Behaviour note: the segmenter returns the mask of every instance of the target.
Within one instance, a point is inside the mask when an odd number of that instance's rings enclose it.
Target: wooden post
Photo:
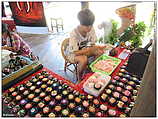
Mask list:
[[[130,116],[133,117],[155,117],[156,115],[156,42],[154,42],[152,51],[149,57],[149,59],[144,73],[141,85],[141,87],[138,93],[138,97],[137,97],[135,105],[132,110]]]

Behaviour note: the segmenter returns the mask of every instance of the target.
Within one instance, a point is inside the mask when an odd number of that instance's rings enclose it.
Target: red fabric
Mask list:
[[[12,14],[13,12],[13,17],[15,21],[16,25],[21,26],[31,26],[44,27],[46,26],[46,22],[44,14],[43,3],[41,2],[23,2],[17,1],[19,2],[9,2],[11,8]]]
[[[80,91],[80,92],[84,93],[83,89],[83,85],[86,81],[93,73],[94,72],[90,73],[89,73],[83,76],[83,80],[76,86],[79,87]],[[113,79],[113,77],[117,75],[117,73],[122,65],[126,62],[129,56],[124,60],[121,60],[121,62],[110,76],[111,76],[111,79]],[[125,49],[123,48],[117,47],[116,49],[118,52],[119,53],[115,56],[114,57],[118,58],[119,54]]]
[[[15,20],[6,19],[1,21],[3,22],[2,23],[8,24],[9,29],[10,31],[14,31],[16,29],[16,25],[14,21]]]
[[[76,86],[78,87],[80,92],[84,94],[88,94],[85,92],[84,93],[83,85],[86,81],[93,73],[92,71],[91,73],[89,73],[83,76],[83,80]],[[114,76],[116,76],[119,71],[120,67],[127,61],[129,56],[124,60],[121,60],[121,62],[118,66],[110,76],[111,76],[111,78],[112,80]],[[117,117],[121,114],[125,114],[123,112],[119,111],[120,110],[116,107],[114,107],[108,104],[108,102],[104,102],[105,103],[104,104],[109,105],[108,106],[109,109],[115,109],[117,113],[116,117],[117,115]],[[124,49],[124,48],[117,47],[116,49],[118,52],[118,53],[115,57],[117,58],[119,55]],[[108,117],[108,115],[103,115],[103,117]],[[99,101],[100,99],[99,95],[97,99],[99,99]],[[101,101],[100,102],[102,105],[103,103],[103,102]],[[127,105],[126,106],[127,108]]]
[[[23,84],[29,80],[34,76],[38,74],[39,73],[44,70],[51,74],[52,75],[60,80],[64,81],[63,82],[68,84],[68,85],[76,90],[77,90],[81,93],[85,94],[82,89],[79,88],[81,87],[77,87],[80,85],[76,85],[71,82],[68,80],[67,80],[55,73],[46,68],[44,68],[42,69],[26,78],[20,82],[13,86],[14,88],[18,86],[19,85]],[[109,109],[115,109],[117,114],[116,116],[118,117],[120,114],[123,114],[123,112],[119,111],[117,107],[114,107],[108,104],[108,102],[104,102],[100,101],[99,100],[100,104],[106,104],[107,105]],[[91,75],[94,73],[89,73],[83,77],[86,79]],[[102,117],[108,117],[107,113],[102,115],[104,116]],[[97,112],[101,109],[98,108],[96,108],[96,112]],[[79,84],[81,84],[86,80],[84,80]],[[6,93],[9,91],[7,90],[4,92]],[[97,99],[100,100],[99,96]],[[6,104],[5,104],[6,106],[8,105]]]
[[[59,79],[60,80],[61,80],[66,83],[70,86],[76,90],[77,90],[81,93],[86,94],[83,90],[83,86],[84,82],[94,73],[89,73],[83,76],[83,79],[85,80],[80,81],[82,82],[76,85],[71,82],[70,81],[65,79],[57,74],[53,73],[53,72],[46,68],[44,68],[35,73],[31,75],[22,81],[13,86],[14,87],[19,86],[17,85],[23,84],[27,81],[31,79],[32,76],[34,76],[39,73],[43,70],[45,70],[55,77]],[[120,110],[116,107],[112,107],[114,106],[109,105],[107,101],[105,102],[100,101],[100,104],[105,104],[107,105],[109,109],[115,109],[117,114],[116,117],[117,117],[121,114],[123,114],[123,112],[119,111]],[[111,77],[115,76],[118,71],[120,67],[121,66],[127,61],[128,57],[124,60],[123,59],[119,65],[111,75]],[[124,50],[121,48],[117,48],[118,52],[119,52],[117,56],[114,57],[118,57],[118,55]],[[102,117],[108,117],[107,113],[102,115],[104,116]],[[100,96],[99,95],[97,99],[100,100]],[[98,111],[99,111],[99,108],[95,109]],[[7,92],[6,90],[5,92]]]
[[[65,78],[62,77],[48,69],[44,67],[45,68],[43,68],[37,72],[29,76],[20,82],[16,84],[13,86],[11,87],[15,87],[14,88],[22,84],[23,84],[28,81],[34,76],[41,72],[42,71],[46,70],[44,71],[46,71],[54,77],[55,77],[60,80],[61,80],[65,83],[66,83],[70,86],[76,90],[79,90],[77,86],[70,81],[65,79]],[[7,90],[5,91],[3,91],[7,93],[9,91]]]

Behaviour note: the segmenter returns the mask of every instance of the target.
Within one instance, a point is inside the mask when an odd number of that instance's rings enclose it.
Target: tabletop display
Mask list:
[[[89,94],[85,93],[81,93],[80,88],[63,79],[44,69],[38,72],[33,75],[28,79],[23,81],[7,90],[3,94],[3,103],[10,108],[10,110],[14,113],[16,117],[106,117],[110,116],[119,117],[124,117],[129,116],[132,108],[136,99],[138,91],[140,87],[140,80],[134,76],[128,73],[125,69],[126,65],[123,65],[120,69],[116,76],[112,79],[111,79],[109,83],[99,96],[95,97]]]

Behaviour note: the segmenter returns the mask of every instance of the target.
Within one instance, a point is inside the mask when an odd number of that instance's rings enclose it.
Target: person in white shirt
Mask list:
[[[95,17],[93,13],[88,9],[82,9],[78,14],[78,19],[80,23],[70,34],[70,38],[69,43],[67,50],[67,56],[70,61],[76,63],[78,63],[78,79],[81,79],[82,74],[84,69],[87,67],[88,57],[94,56],[96,58],[103,54],[105,46],[96,46],[95,43],[97,38],[95,32],[94,27],[93,29],[93,24],[95,20]]]

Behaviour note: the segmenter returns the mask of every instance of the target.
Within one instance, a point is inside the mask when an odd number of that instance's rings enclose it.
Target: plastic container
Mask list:
[[[92,76],[91,75],[83,85],[84,91],[87,92],[87,93],[92,95],[96,97],[100,95],[100,94],[108,84],[111,78],[110,76],[103,74],[99,72],[95,72]],[[102,85],[101,86],[100,88],[96,88],[95,85],[96,84]]]
[[[104,54],[105,55],[103,55],[98,58],[93,62],[90,64],[90,67],[93,72],[100,72],[107,75],[110,75],[120,63],[122,61],[120,59],[109,56],[108,56]],[[95,67],[94,66],[95,64],[101,61],[101,60],[105,62],[103,63],[101,64],[104,64],[99,67],[103,68],[103,66],[106,70],[107,66],[111,66],[109,71],[98,69]],[[111,63],[113,63],[108,65],[106,62]]]

